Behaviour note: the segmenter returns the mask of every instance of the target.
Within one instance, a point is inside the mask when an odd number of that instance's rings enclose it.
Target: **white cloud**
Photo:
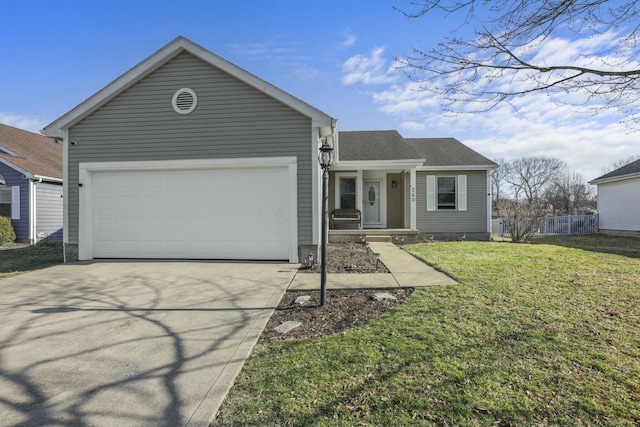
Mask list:
[[[17,128],[40,134],[40,130],[44,128],[48,123],[41,120],[31,117],[22,116],[14,114],[8,113],[4,113],[0,112],[0,123]]]
[[[357,40],[357,36],[350,34],[349,34],[339,43],[339,47],[343,48],[347,48],[353,46]]]
[[[341,80],[344,85],[350,85],[358,83],[367,84],[381,84],[392,83],[398,80],[399,74],[393,67],[387,65],[387,60],[384,56],[384,47],[375,47],[369,55],[357,55],[350,57],[342,66],[343,76]]]
[[[571,170],[580,173],[588,180],[598,177],[603,167],[619,159],[640,153],[640,132],[633,132],[620,122],[627,117],[622,109],[610,106],[594,113],[598,109],[605,106],[597,100],[588,100],[588,94],[574,92],[551,95],[541,92],[535,92],[481,113],[453,113],[445,110],[434,88],[446,84],[451,77],[421,82],[400,79],[397,71],[384,60],[384,48],[376,47],[370,54],[351,57],[343,66],[343,84],[381,84],[367,92],[380,111],[392,117],[404,135],[410,137],[428,137],[451,136],[459,139],[491,159],[501,158],[510,159],[526,156],[541,156],[556,157],[566,162]],[[529,58],[535,58],[548,64],[574,63],[602,67],[619,64],[620,59],[605,55],[619,39],[615,33],[606,33],[599,36],[583,40],[548,39],[527,54]],[[522,76],[507,75],[496,81],[496,86],[501,85],[511,91],[526,88],[531,83]],[[454,106],[463,111],[474,111],[472,104],[462,103]],[[636,61],[633,67],[640,67]]]

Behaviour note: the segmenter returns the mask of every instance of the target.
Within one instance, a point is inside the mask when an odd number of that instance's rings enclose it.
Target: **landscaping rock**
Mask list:
[[[302,295],[304,296],[300,296],[295,299],[294,304],[298,304],[303,305],[311,301],[312,297],[309,295]]]
[[[371,300],[376,301],[394,301],[392,302],[398,301],[396,297],[388,293],[375,293],[371,296]]]
[[[283,334],[288,332],[300,326],[301,326],[301,322],[297,321],[287,321],[282,323],[274,329],[277,333]]]

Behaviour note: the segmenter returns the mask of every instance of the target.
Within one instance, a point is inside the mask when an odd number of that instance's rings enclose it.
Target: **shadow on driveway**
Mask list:
[[[271,314],[295,274],[296,265],[263,263],[175,262],[98,262],[100,263],[62,265],[0,281],[0,419],[5,426],[206,426],[231,386]]]

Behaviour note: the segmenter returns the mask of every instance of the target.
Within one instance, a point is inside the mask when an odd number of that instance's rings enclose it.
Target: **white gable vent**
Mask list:
[[[197,97],[195,93],[192,89],[186,88],[180,88],[174,95],[172,101],[172,106],[175,112],[179,114],[189,114],[196,108],[197,104]]]

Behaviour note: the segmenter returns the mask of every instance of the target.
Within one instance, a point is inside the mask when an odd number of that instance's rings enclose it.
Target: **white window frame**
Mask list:
[[[427,211],[437,211],[448,212],[457,211],[462,212],[467,211],[467,175],[426,175],[426,199]],[[455,205],[454,209],[440,209],[438,201],[438,180],[441,178],[455,178]]]

